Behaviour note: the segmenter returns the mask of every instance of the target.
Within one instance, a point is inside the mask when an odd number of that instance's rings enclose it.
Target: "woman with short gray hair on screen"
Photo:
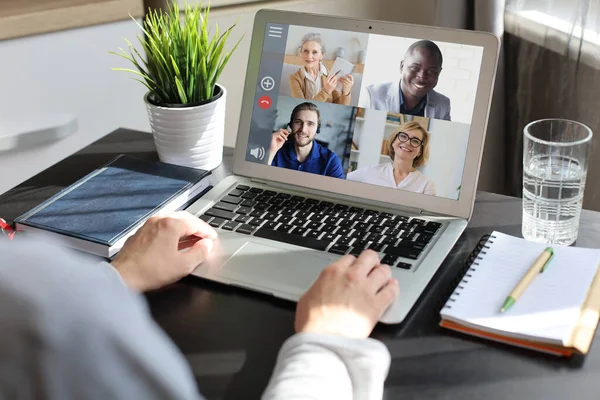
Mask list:
[[[351,92],[354,82],[352,75],[348,74],[341,77],[336,74],[331,74],[322,62],[323,58],[326,53],[326,47],[320,33],[307,33],[302,37],[301,52],[301,56],[303,65],[297,72],[290,75],[290,87],[292,97],[322,102],[326,102],[346,105],[350,104],[351,96]],[[341,92],[336,89],[339,83],[343,84]]]
[[[426,165],[429,158],[430,133],[422,125],[415,121],[409,121],[400,125],[389,138],[388,150],[391,162],[359,168],[346,176],[348,180],[356,181],[431,195],[436,195],[436,183],[415,168]]]

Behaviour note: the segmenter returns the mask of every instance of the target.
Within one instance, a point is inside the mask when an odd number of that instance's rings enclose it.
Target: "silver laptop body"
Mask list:
[[[216,227],[219,235],[209,259],[197,267],[192,274],[199,277],[295,301],[306,291],[324,267],[341,257],[340,253],[356,254],[358,239],[350,237],[359,225],[368,232],[360,239],[366,248],[377,245],[382,260],[394,246],[428,237],[429,241],[417,253],[398,257],[392,269],[400,284],[401,294],[380,320],[385,323],[399,323],[405,318],[467,225],[472,213],[499,50],[499,38],[486,33],[278,11],[262,10],[256,14],[235,151],[233,173],[187,209]],[[350,170],[387,163],[382,142],[399,123],[415,120],[428,127],[430,134],[430,160],[421,171],[436,184],[436,196],[268,165],[270,134],[283,126],[291,107],[307,100],[292,97],[289,92],[290,74],[302,68],[302,55],[296,52],[307,33],[319,33],[328,50],[321,63],[331,68],[337,56],[353,63],[354,85],[349,105],[314,102],[321,110],[321,136],[327,138],[331,151],[337,153],[346,177]],[[391,88],[408,44],[422,39],[431,40],[439,46],[444,58],[434,94],[427,96],[425,115],[434,113],[447,98],[450,121],[434,116],[429,118],[401,115],[398,110],[374,110],[374,90],[387,90],[382,84],[389,80]],[[312,218],[311,207],[321,204],[338,203],[344,218],[330,219],[341,226],[320,224],[327,229],[321,235]],[[258,211],[244,205],[258,204],[257,197],[279,211],[287,201],[298,211],[286,209],[286,217],[276,216],[267,229],[258,222],[269,213],[268,209]],[[334,138],[346,135],[343,150],[336,150]],[[297,244],[310,235],[314,238],[312,248]],[[384,234],[393,231],[402,237],[395,242]],[[321,249],[322,237],[333,238],[331,244]],[[272,204],[266,194],[284,199]],[[361,45],[351,49],[351,42]]]

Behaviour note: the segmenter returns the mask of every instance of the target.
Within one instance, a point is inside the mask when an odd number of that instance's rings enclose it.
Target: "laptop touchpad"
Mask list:
[[[326,252],[320,255],[311,250],[287,246],[277,247],[254,242],[248,240],[222,267],[218,275],[239,282],[277,291],[300,295],[306,291],[318,276],[321,270],[338,257],[329,256]]]

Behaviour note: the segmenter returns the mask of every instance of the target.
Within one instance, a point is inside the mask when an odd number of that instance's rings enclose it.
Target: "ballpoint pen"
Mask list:
[[[551,247],[547,247],[536,260],[531,267],[507,297],[500,311],[500,312],[504,312],[508,310],[520,297],[539,273],[543,272],[555,254]]]

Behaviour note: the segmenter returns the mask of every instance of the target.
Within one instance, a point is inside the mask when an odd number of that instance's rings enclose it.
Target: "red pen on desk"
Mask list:
[[[12,229],[12,228],[4,219],[0,218],[0,229],[2,232],[3,233],[7,235],[10,240],[12,240],[16,232]]]

